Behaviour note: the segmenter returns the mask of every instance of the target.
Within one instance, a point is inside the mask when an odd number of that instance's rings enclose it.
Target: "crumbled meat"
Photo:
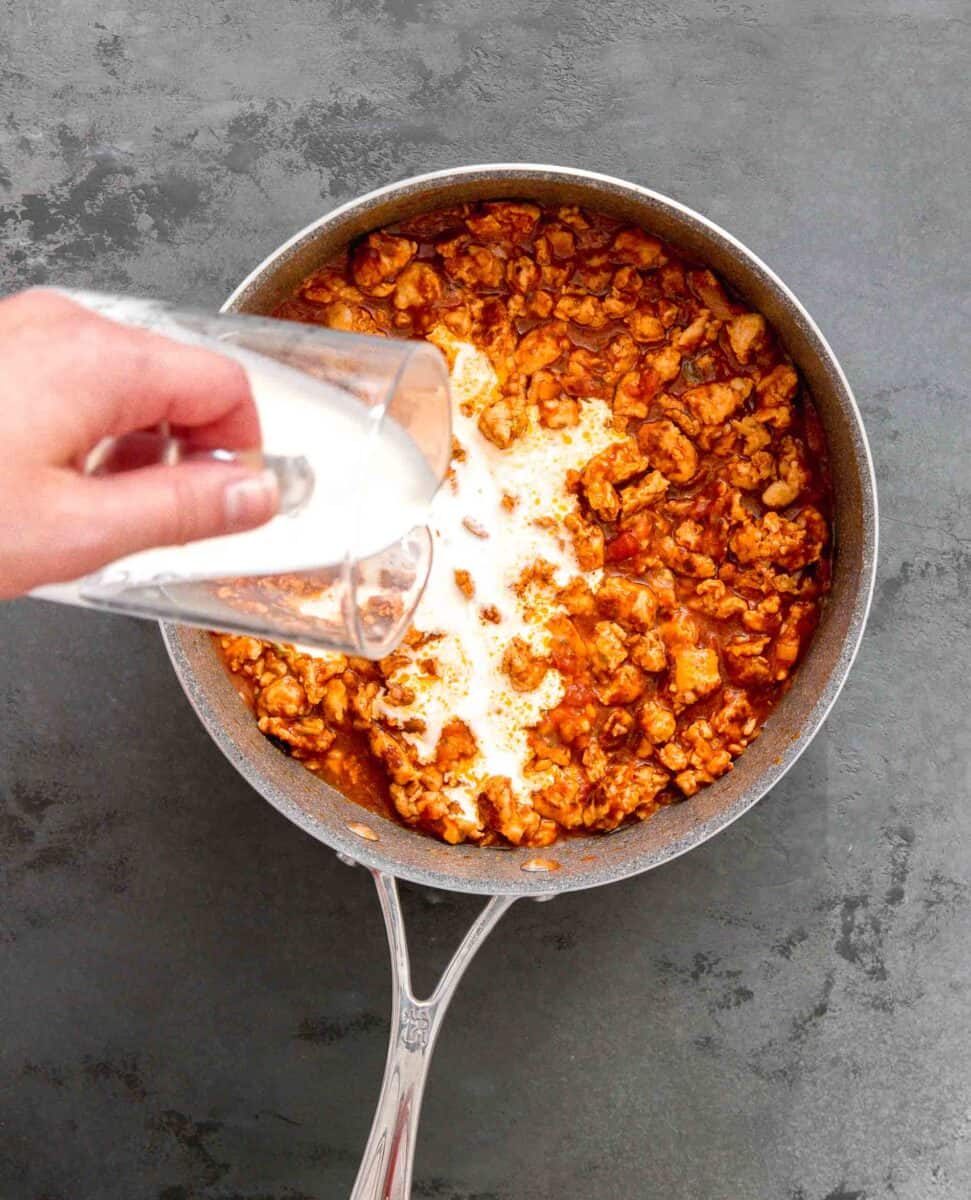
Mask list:
[[[539,268],[535,261],[524,255],[520,255],[508,261],[506,268],[506,274],[510,288],[519,293],[526,295],[535,289],[538,283],[540,275]]]
[[[445,271],[452,279],[472,289],[486,288],[493,289],[497,288],[503,279],[505,266],[504,262],[487,247],[470,243],[462,253],[444,259]]]
[[[375,335],[380,331],[374,319],[367,310],[360,306],[352,304],[342,300],[336,300],[322,308],[322,315],[329,327],[347,332]]]
[[[658,545],[659,555],[664,564],[680,575],[701,579],[712,578],[717,572],[715,562],[709,555],[690,550],[680,545],[672,537],[662,537]]]
[[[644,360],[647,367],[661,384],[677,379],[681,369],[682,355],[676,347],[670,345],[647,353]]]
[[[540,370],[531,377],[527,397],[529,403],[536,404],[541,424],[550,429],[570,428],[578,424],[580,416],[580,404],[574,397],[565,393],[561,379],[549,371]]]
[[[428,212],[367,235],[313,273],[278,308],[276,315],[360,333],[427,339],[440,347],[454,372],[469,342],[487,357],[496,379],[491,393],[462,397],[462,414],[478,425],[453,446],[452,463],[469,463],[485,438],[490,456],[531,452],[534,438],[574,445],[593,403],[607,403],[614,441],[602,452],[593,444],[560,493],[534,509],[529,484],[499,496],[501,511],[515,512],[558,546],[532,558],[511,580],[475,582],[505,587],[503,603],[477,606],[470,615],[503,670],[510,711],[537,703],[555,681],[555,698],[524,731],[523,777],[514,785],[479,747],[474,728],[453,711],[443,723],[423,709],[455,670],[449,631],[411,628],[399,649],[377,663],[234,635],[219,637],[220,651],[267,738],[347,794],[445,842],[546,846],[563,830],[604,832],[695,793],[725,774],[754,739],[807,649],[830,578],[826,447],[809,398],[799,396],[799,378],[765,319],[733,298],[712,271],[691,264],[649,232],[574,206],[499,200]],[[246,595],[232,583],[220,583],[220,596],[255,611],[316,593],[314,585],[297,576],[252,582]],[[380,631],[389,628],[401,609],[379,593],[361,604],[361,618]],[[472,571],[454,568],[454,587],[471,603],[476,599]],[[469,465],[452,473],[453,492],[469,477]],[[431,752],[427,740],[434,720],[440,730]],[[557,555],[572,548],[572,573]],[[470,518],[488,516],[469,499]]]
[[[636,483],[621,489],[620,494],[621,512],[623,517],[629,517],[652,505],[655,501],[665,494],[669,486],[668,480],[657,470],[651,472]]]
[[[543,235],[554,257],[562,259],[571,258],[576,252],[576,239],[572,230],[556,225],[549,225],[544,228]]]
[[[502,668],[515,690],[525,692],[534,690],[541,684],[551,664],[548,658],[536,654],[522,638],[514,637],[507,647],[502,659]]]
[[[748,609],[746,601],[738,595],[730,591],[721,579],[705,579],[697,584],[694,598],[687,600],[690,607],[720,621],[725,621],[739,614],[746,613]]]
[[[757,490],[774,475],[776,464],[771,454],[763,450],[758,450],[750,458],[738,457],[729,462],[726,471],[727,477],[734,487],[749,491]]]
[[[646,677],[643,671],[633,663],[625,662],[612,673],[606,683],[600,685],[596,692],[604,705],[629,705],[641,696],[646,686]]]
[[[257,696],[256,705],[258,713],[269,716],[294,717],[304,715],[309,711],[308,701],[302,685],[289,674],[270,682]]]
[[[625,631],[615,623],[606,621],[596,623],[593,636],[590,641],[591,659],[595,671],[609,675],[628,657],[625,645]]]
[[[455,718],[447,723],[441,730],[436,748],[435,763],[442,772],[454,772],[468,766],[478,753],[478,744],[470,729],[462,720]]]
[[[761,521],[749,520],[732,534],[730,541],[731,548],[741,563],[774,563],[788,570],[797,569],[817,560],[822,548],[822,542],[818,537],[814,540],[813,533],[804,521],[787,519],[770,510]]]
[[[621,483],[646,470],[648,464],[638,450],[636,442],[630,437],[625,440],[613,443],[590,461],[584,471],[584,479],[603,477],[614,483]]]
[[[787,436],[781,439],[778,466],[779,478],[768,486],[762,494],[762,501],[767,507],[777,509],[789,507],[796,501],[808,485],[811,477],[805,462],[801,446],[794,438]]]
[[[572,616],[592,616],[596,611],[596,600],[586,581],[581,576],[576,576],[559,592],[558,599]]]
[[[568,357],[560,378],[563,390],[573,397],[592,397],[606,394],[606,386],[601,374],[601,360],[594,352],[581,347],[573,350]]]
[[[657,598],[650,586],[619,575],[612,575],[605,578],[596,593],[596,600],[601,612],[622,625],[639,630],[647,630],[653,628],[658,608]]]
[[[565,522],[567,529],[571,532],[574,552],[579,566],[584,571],[595,570],[604,566],[605,538],[603,529],[598,525],[585,522],[579,516],[571,515]]]
[[[752,381],[744,377],[737,377],[729,381],[707,383],[687,390],[681,398],[690,411],[705,425],[720,425],[733,415],[750,394],[752,390]]]
[[[712,648],[692,646],[679,646],[672,652],[674,675],[671,686],[671,691],[677,705],[682,707],[693,703],[717,689],[721,682],[717,652]]]
[[[399,275],[393,291],[393,303],[395,308],[399,310],[425,307],[437,301],[442,295],[443,286],[439,275],[427,263],[413,262]]]
[[[770,666],[763,653],[770,640],[767,636],[738,636],[733,638],[724,646],[723,651],[729,674],[735,682],[757,686],[767,684],[770,679]]]
[[[220,643],[226,665],[231,672],[240,672],[245,664],[255,663],[263,654],[263,644],[255,638],[247,636],[226,636],[220,639]]]
[[[472,234],[488,241],[498,241],[509,239],[517,243],[525,241],[533,233],[540,216],[540,209],[535,205],[530,203],[508,202],[487,202],[482,205],[480,210],[468,216],[465,222]]]
[[[583,769],[576,764],[553,770],[554,777],[552,782],[533,793],[533,809],[554,824],[554,829],[558,826],[568,830],[582,827],[584,819],[583,802],[590,789],[590,784]]]
[[[660,240],[635,227],[620,230],[615,236],[612,245],[613,254],[616,260],[646,270],[662,266],[667,260]]]
[[[607,325],[610,318],[603,305],[595,296],[589,295],[582,297],[571,295],[562,295],[554,307],[554,315],[564,321],[571,321],[578,325],[594,329],[600,329]]]
[[[665,327],[655,314],[650,309],[640,308],[634,310],[627,319],[627,323],[633,338],[639,342],[650,343],[663,340],[665,336]]]
[[[610,760],[600,743],[594,740],[589,743],[581,755],[581,760],[587,779],[592,783],[597,783],[606,775]]]
[[[614,390],[613,409],[615,416],[620,419],[630,418],[640,419],[646,416],[649,402],[660,383],[649,371],[629,370],[619,379]]]
[[[582,473],[584,492],[588,503],[603,520],[614,520],[619,513],[621,504],[619,495],[613,485],[627,480],[647,469],[647,462],[640,453],[633,439],[629,438],[612,444],[589,461]]]
[[[772,647],[772,653],[775,666],[774,676],[777,681],[783,680],[798,660],[802,639],[811,631],[815,615],[815,606],[806,602],[797,601],[792,605],[781,625]]]
[[[651,466],[656,467],[670,482],[681,484],[689,482],[698,470],[698,452],[692,443],[670,419],[649,421],[641,426],[637,436],[639,445],[647,457]]]
[[[640,715],[640,725],[645,734],[654,745],[661,745],[667,742],[674,736],[676,729],[676,718],[674,713],[669,707],[657,700],[650,700],[642,707]]]
[[[517,799],[508,777],[494,776],[487,780],[479,796],[479,805],[500,833],[513,845],[527,844],[533,846],[547,845],[556,838],[557,827],[554,821],[541,817],[534,807]]]
[[[738,311],[726,294],[721,283],[711,270],[701,269],[687,272],[687,279],[691,290],[712,313],[719,320],[730,320]]]
[[[343,680],[335,677],[329,680],[325,686],[322,704],[325,718],[331,726],[339,726],[345,721],[348,711],[349,700],[347,687]]]
[[[483,436],[499,448],[506,449],[524,433],[527,425],[527,415],[523,406],[516,403],[513,398],[504,396],[487,406],[480,415],[478,427]]]
[[[568,346],[569,342],[559,322],[549,322],[532,330],[522,338],[514,355],[518,369],[525,375],[530,375],[555,362]]]
[[[757,717],[745,693],[734,688],[726,688],[722,705],[712,718],[711,723],[714,731],[735,743],[743,743],[755,733],[757,725]]]
[[[766,342],[767,328],[764,317],[757,313],[745,313],[732,318],[725,326],[733,353],[740,363],[747,363],[753,355],[759,351]]]
[[[600,730],[599,736],[601,743],[608,748],[619,746],[626,739],[634,725],[634,716],[630,710],[615,708],[608,713]]]
[[[630,655],[631,661],[644,670],[651,673],[657,673],[664,670],[667,664],[667,654],[663,638],[657,630],[651,630],[641,636],[634,638],[630,644]]]
[[[742,622],[746,629],[754,632],[765,633],[773,633],[778,629],[781,623],[781,595],[777,593],[765,597],[742,615]]]
[[[669,780],[668,772],[652,763],[621,763],[611,767],[597,785],[583,810],[583,825],[588,829],[608,830],[615,828],[626,818],[636,812],[650,813],[656,806],[653,802]]]
[[[696,350],[703,344],[711,342],[717,335],[721,327],[721,321],[713,320],[711,313],[703,307],[690,324],[676,335],[675,344],[678,350],[684,352],[692,352]]]
[[[410,239],[379,231],[369,234],[355,249],[351,258],[351,270],[355,282],[362,291],[377,297],[389,296],[395,289],[394,281],[414,257],[417,251],[417,244]]]
[[[760,380],[756,387],[758,405],[753,416],[765,424],[772,425],[779,429],[788,429],[793,419],[792,401],[798,386],[798,378],[794,369],[789,364],[783,363],[774,368]]]

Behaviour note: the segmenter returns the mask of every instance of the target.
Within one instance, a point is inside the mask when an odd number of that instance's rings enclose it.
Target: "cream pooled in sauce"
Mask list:
[[[601,572],[581,572],[562,522],[577,506],[565,485],[567,472],[582,468],[590,458],[623,437],[613,427],[610,407],[598,398],[581,403],[579,425],[562,431],[542,427],[532,407],[526,433],[507,449],[499,450],[480,434],[476,424],[483,407],[497,395],[498,381],[486,354],[471,345],[452,341],[449,350],[455,436],[465,454],[453,462],[453,477],[436,496],[428,520],[435,544],[432,572],[412,624],[421,632],[442,635],[413,653],[403,646],[399,652],[410,659],[387,680],[415,693],[413,702],[403,706],[378,699],[374,712],[395,726],[416,719],[424,724],[420,733],[400,729],[395,733],[416,748],[420,761],[432,763],[443,726],[458,717],[475,736],[479,751],[470,769],[443,791],[473,818],[480,785],[491,775],[507,776],[521,799],[548,781],[543,773],[526,775],[523,770],[530,757],[526,731],[563,698],[563,677],[552,666],[535,691],[515,692],[501,666],[504,653],[513,637],[520,637],[540,655],[548,652],[551,639],[545,622],[567,609],[555,599],[555,590],[580,574],[595,588]],[[554,588],[528,590],[520,597],[512,588],[525,569],[541,559],[555,566]],[[476,592],[471,600],[460,591],[453,572],[468,571]],[[429,676],[418,664],[431,655],[437,663],[437,675]],[[480,610],[494,607],[501,616],[498,624],[482,618]],[[517,499],[511,511],[502,505],[504,493]],[[554,518],[555,528],[536,525],[537,518]]]

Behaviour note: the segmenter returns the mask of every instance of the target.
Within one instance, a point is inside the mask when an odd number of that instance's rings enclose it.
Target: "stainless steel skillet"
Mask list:
[[[835,496],[836,550],[832,591],[812,644],[790,690],[732,772],[687,801],[607,837],[571,840],[543,852],[447,846],[362,810],[283,755],[261,736],[223,669],[205,632],[172,625],[162,627],[171,658],[188,698],[219,747],[253,787],[286,816],[349,861],[362,864],[374,874],[388,932],[393,968],[392,1036],[380,1101],[353,1195],[354,1200],[401,1200],[409,1195],[417,1120],[430,1056],[445,1009],[467,964],[497,921],[517,897],[548,898],[556,893],[606,884],[651,869],[705,842],[757,802],[791,767],[815,735],[842,688],[862,636],[872,592],[877,553],[877,502],[872,463],[860,415],[844,374],[819,329],[789,289],[751,251],[710,221],[672,200],[640,186],[582,170],[530,164],[486,164],[431,173],[382,188],[338,208],[295,235],[254,270],[223,306],[226,311],[267,314],[308,274],[354,238],[383,225],[431,209],[477,199],[526,198],[544,204],[578,203],[640,224],[709,265],[776,327],[810,390],[829,440]],[[395,878],[435,887],[491,896],[429,1000],[419,1001],[411,991],[406,941]]]

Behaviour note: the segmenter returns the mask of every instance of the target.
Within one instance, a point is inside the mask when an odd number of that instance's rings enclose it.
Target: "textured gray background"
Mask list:
[[[720,838],[654,874],[599,892],[515,907],[471,969],[446,1024],[426,1101],[414,1192],[430,1200],[577,1200],[652,1197],[805,1200],[956,1200],[969,1194],[971,1004],[967,691],[971,586],[971,429],[967,418],[969,29],[967,0],[804,2],[438,0],[23,1],[0,14],[0,285],[52,280],[122,289],[216,306],[235,282],[284,237],[337,202],[410,173],[462,162],[521,159],[583,165],[646,183],[708,213],[765,256],[817,316],[857,389],[873,442],[883,505],[883,550],[876,606],[858,666],[828,725],[782,787]],[[319,1200],[346,1195],[365,1138],[384,1054],[388,994],[382,926],[369,881],[285,822],[232,774],[184,704],[153,626],[21,602],[1,610],[0,1197],[4,1200]],[[411,892],[414,939],[425,974],[441,964],[474,910],[475,900]]]

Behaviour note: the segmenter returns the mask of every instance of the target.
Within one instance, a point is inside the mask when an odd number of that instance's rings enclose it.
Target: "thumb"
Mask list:
[[[42,584],[74,579],[128,554],[152,547],[172,545],[255,528],[277,514],[279,496],[276,479],[270,471],[255,472],[239,465],[207,462],[143,468],[103,478],[81,476],[61,470],[30,498],[30,515],[13,523],[12,540],[18,548],[0,584],[0,594],[14,596]],[[44,514],[39,526],[37,513]]]

